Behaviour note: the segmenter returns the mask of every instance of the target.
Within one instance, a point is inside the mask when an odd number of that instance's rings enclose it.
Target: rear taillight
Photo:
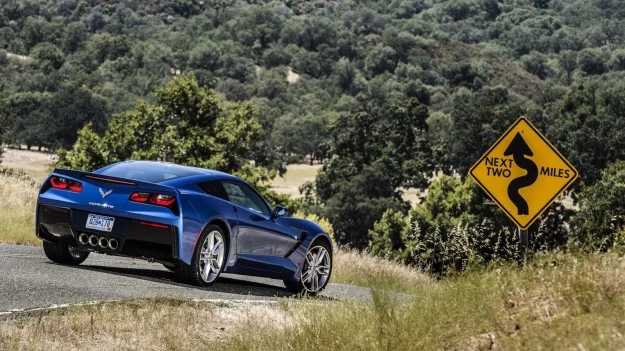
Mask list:
[[[175,202],[175,196],[163,194],[153,194],[142,192],[133,192],[130,196],[130,201],[142,203],[149,203],[155,205],[166,207],[172,206]]]
[[[52,176],[50,179],[50,184],[53,188],[63,190],[69,190],[73,192],[81,192],[83,187],[82,188],[82,183],[72,180],[61,177],[56,176]]]
[[[50,178],[50,183],[52,186],[54,188],[63,190],[68,188],[67,179],[54,176]]]
[[[130,200],[136,202],[144,203],[147,202],[150,196],[150,194],[148,193],[137,192],[133,192],[130,197]]]
[[[170,206],[175,202],[175,197],[170,195],[158,194],[153,194],[150,198],[150,203],[161,206],[169,207]]]
[[[79,182],[69,181],[69,187],[70,191],[77,192],[81,192],[83,187],[82,188],[82,183]]]

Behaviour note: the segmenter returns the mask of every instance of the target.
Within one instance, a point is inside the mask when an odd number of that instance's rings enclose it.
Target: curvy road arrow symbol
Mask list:
[[[527,171],[526,175],[513,179],[510,183],[507,190],[509,198],[517,208],[518,212],[518,215],[528,215],[529,213],[528,205],[526,201],[519,193],[520,189],[531,185],[537,180],[538,174],[538,170],[536,164],[524,156],[533,156],[533,153],[519,132],[517,133],[505,151],[504,156],[512,155],[515,163],[521,168]]]

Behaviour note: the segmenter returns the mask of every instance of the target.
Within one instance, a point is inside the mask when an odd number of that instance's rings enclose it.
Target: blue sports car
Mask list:
[[[288,217],[288,210],[280,205],[272,209],[266,200],[249,184],[237,177],[217,171],[152,161],[125,161],[106,166],[92,173],[56,168],[41,186],[36,207],[36,234],[43,242],[44,252],[49,259],[57,263],[78,265],[92,252],[140,258],[160,263],[172,270],[180,281],[207,287],[215,282],[221,273],[227,273],[258,276],[283,280],[286,287],[292,292],[314,294],[325,288],[332,272],[332,247],[330,238],[319,225],[310,221]]]

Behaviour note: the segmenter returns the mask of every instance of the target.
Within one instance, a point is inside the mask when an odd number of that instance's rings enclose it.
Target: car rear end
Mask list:
[[[82,251],[87,251],[152,259],[161,262],[178,262],[178,241],[181,225],[179,193],[174,188],[154,183],[101,174],[62,169],[55,169],[41,187],[38,198],[36,212],[36,234],[40,239],[53,243],[67,243]]]

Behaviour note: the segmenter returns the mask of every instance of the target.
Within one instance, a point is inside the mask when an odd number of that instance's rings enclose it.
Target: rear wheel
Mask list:
[[[300,294],[314,295],[322,291],[326,286],[329,281],[332,269],[332,260],[331,249],[329,245],[323,241],[317,241],[312,244],[307,253],[305,261],[299,276],[298,281],[284,281],[285,286],[289,291]]]
[[[60,242],[54,243],[46,241],[43,241],[43,246],[45,255],[52,261],[56,263],[74,265],[78,265],[84,261],[88,256],[90,252],[83,251],[79,251],[76,245],[70,243],[64,242]]]
[[[227,244],[226,237],[220,227],[215,225],[209,225],[205,230],[199,239],[193,255],[191,265],[180,263],[176,268],[176,274],[179,280],[192,284],[206,287],[212,285],[217,279],[225,266]]]

